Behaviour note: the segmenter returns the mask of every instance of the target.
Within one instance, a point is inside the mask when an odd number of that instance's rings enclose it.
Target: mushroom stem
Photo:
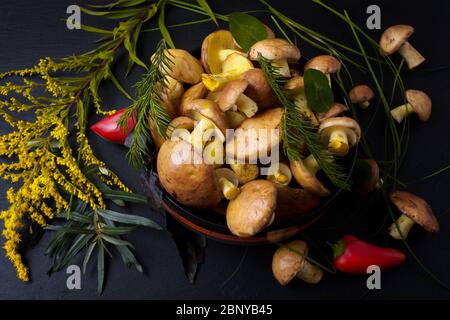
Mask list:
[[[359,103],[359,106],[363,109],[365,109],[369,107],[370,106],[370,102],[368,101],[364,101],[366,102]]]
[[[414,220],[403,214],[398,218],[396,222],[395,222],[390,226],[389,233],[394,239],[401,240],[403,235],[403,238],[406,238],[413,225],[415,224]]]
[[[402,105],[391,110],[390,112],[393,118],[399,123],[401,123],[405,117],[414,112],[413,108],[411,104],[407,103],[407,104]]]
[[[239,188],[238,188],[230,181],[224,177],[220,177],[219,180],[219,184],[221,189],[224,196],[227,200],[232,200],[236,198],[240,192]]]
[[[409,69],[412,69],[416,67],[425,61],[425,58],[407,41],[399,48],[398,52],[405,60],[407,64]]]
[[[308,283],[313,284],[319,283],[323,275],[323,271],[319,268],[306,260],[304,260],[303,267],[297,274],[296,276],[302,280]]]
[[[245,164],[231,163],[230,166],[237,176],[240,183],[244,184],[251,181],[256,179],[258,177],[259,173],[259,167],[255,164]]]
[[[347,134],[344,129],[336,128],[331,132],[328,145],[329,150],[334,153],[338,155],[344,156],[348,153],[349,147],[347,136]]]
[[[384,183],[383,179],[380,178],[377,183],[375,187],[377,189],[381,189]]]
[[[234,53],[241,54],[239,55],[245,56],[245,53],[232,49],[223,49],[218,52],[218,55],[220,62],[224,62],[228,56]]]
[[[317,161],[313,155],[311,153],[308,157],[303,160],[303,163],[304,165],[308,170],[310,172],[314,175],[320,170],[320,167]]]
[[[204,159],[207,164],[210,164],[215,166],[219,166],[223,165],[224,155],[223,144],[220,140],[215,138],[214,140],[208,143],[205,147],[203,152],[204,156]]]
[[[278,169],[267,177],[268,179],[277,184],[282,185],[288,185],[290,182],[292,178],[292,174],[290,169],[287,165],[283,163],[279,163],[278,165]],[[270,173],[271,169],[273,171],[272,167],[269,171]]]
[[[254,116],[258,110],[258,107],[256,103],[251,99],[242,93],[238,98],[236,102],[237,109],[241,112],[243,113],[249,118]]]
[[[286,59],[283,59],[279,60],[275,60],[271,63],[273,67],[277,68],[277,70],[281,76],[286,77],[290,77],[290,71],[288,63]]]
[[[225,138],[222,133],[216,126],[212,121],[206,118],[201,118],[201,119],[197,124],[192,132],[190,137],[192,145],[194,146],[195,150],[203,150],[204,142],[204,133],[208,130],[215,130],[216,133],[218,133],[217,139],[222,142],[226,139]]]

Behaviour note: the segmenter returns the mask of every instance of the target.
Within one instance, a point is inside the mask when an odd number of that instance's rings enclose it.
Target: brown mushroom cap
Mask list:
[[[220,109],[216,103],[210,100],[204,99],[195,99],[188,103],[186,108],[189,110],[188,113],[189,116],[198,121],[200,121],[202,117],[206,118],[214,123],[222,132],[225,135],[228,126],[225,115]]]
[[[277,206],[275,212],[275,221],[285,221],[299,216],[314,209],[318,205],[320,201],[320,197],[306,190],[307,189],[294,188],[287,186],[275,185],[277,189]]]
[[[317,118],[320,123],[327,119],[339,116],[348,110],[347,106],[344,105],[340,103],[336,103],[336,102],[332,104],[328,111],[316,114]]]
[[[240,193],[235,199],[230,201],[227,209],[226,218],[228,227],[232,233],[240,237],[247,237],[255,235],[271,224],[274,218],[274,211],[276,207],[277,191],[273,183],[267,180],[253,180],[243,186]]]
[[[237,49],[237,46],[235,44],[234,39],[230,31],[226,30],[219,30],[208,35],[203,41],[201,51],[201,60],[204,68],[207,73],[217,74],[222,72],[222,63],[220,60],[219,51],[227,49]]]
[[[313,173],[309,171],[307,167],[304,165],[303,161],[290,161],[290,166],[292,174],[297,182],[305,189],[309,191],[314,194],[318,195],[320,197],[325,197],[330,195],[330,191],[321,183]]]
[[[272,260],[272,271],[274,276],[279,283],[284,286],[291,282],[294,277],[303,269],[304,262],[306,257],[308,253],[308,248],[307,243],[301,240],[296,240],[289,242],[286,246],[279,247],[275,253]]]
[[[435,233],[439,232],[439,224],[431,208],[427,202],[423,199],[411,193],[403,191],[395,191],[391,193],[390,198],[391,202],[405,215],[411,219],[416,223],[420,225],[426,230],[431,233]]]
[[[186,90],[181,99],[180,105],[179,108],[179,114],[183,115],[187,115],[189,111],[187,108],[189,102],[195,99],[199,99],[203,98],[206,94],[207,93],[207,89],[206,88],[202,82],[192,86],[187,90]]]
[[[164,72],[168,72],[169,76],[183,83],[193,84],[197,84],[201,81],[201,77],[203,70],[202,66],[199,60],[198,60],[185,50],[179,49],[167,49],[165,53],[166,57],[172,62],[169,63],[170,70],[164,70]],[[151,59],[153,62],[153,55]]]
[[[359,142],[361,135],[361,130],[359,125],[354,119],[347,117],[336,117],[334,118],[329,118],[323,121],[322,122],[319,127],[319,132],[323,136],[329,136],[332,131],[336,128],[339,128],[345,130],[347,134],[347,138],[349,143],[349,146],[353,146]]]
[[[351,89],[349,93],[350,100],[354,103],[357,104],[366,102],[370,100],[374,97],[374,93],[372,89],[369,86],[365,85],[358,85]]]
[[[341,64],[339,60],[332,56],[328,55],[321,55],[316,57],[315,57],[308,61],[305,66],[304,69],[305,71],[309,69],[313,69],[318,70],[325,74],[333,74],[337,72],[341,69]]]
[[[190,118],[185,116],[181,116],[172,120],[169,124],[167,128],[166,135],[170,138],[173,131],[173,130],[178,129],[185,129],[189,131],[193,131],[195,123],[193,122],[195,121]]]
[[[244,80],[237,79],[239,80],[233,80],[226,84],[220,93],[218,97],[217,103],[219,107],[223,112],[227,111],[235,104],[239,97],[243,94],[247,87],[248,83]]]
[[[414,111],[418,116],[421,121],[427,121],[431,115],[432,107],[432,102],[429,96],[423,91],[415,90],[410,89],[406,91],[406,97],[409,104],[410,104]]]
[[[385,54],[389,55],[395,53],[408,39],[415,31],[413,27],[408,25],[396,25],[390,27],[384,31],[380,39],[380,45],[381,49]]]
[[[296,62],[300,59],[301,55],[300,50],[295,46],[291,44],[285,39],[274,38],[272,39],[266,39],[259,41],[252,46],[249,52],[249,58],[254,61],[258,59],[258,54],[261,53],[261,55],[267,59],[272,60],[283,60],[285,59],[289,62]]]
[[[285,90],[294,91],[304,90],[304,80],[303,76],[294,76],[288,81],[287,81],[284,87]]]
[[[254,68],[245,72],[241,75],[241,79],[245,80],[248,84],[248,85],[244,93],[251,99],[256,102],[260,110],[262,110],[275,107],[277,103],[277,97],[268,83],[262,70],[258,68]]]
[[[214,167],[205,163],[195,164],[193,160],[195,149],[188,143],[182,140],[168,140],[164,142],[159,151],[157,159],[157,170],[159,179],[163,188],[181,204],[198,208],[209,208],[217,206],[221,199],[222,195],[215,172]],[[173,156],[177,156],[184,161],[180,163],[173,162]]]

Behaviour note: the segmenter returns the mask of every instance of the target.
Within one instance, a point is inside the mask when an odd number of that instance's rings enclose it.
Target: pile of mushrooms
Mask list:
[[[151,130],[158,147],[157,168],[160,184],[180,204],[196,208],[210,208],[213,213],[218,206],[226,206],[226,222],[231,233],[239,237],[251,237],[262,231],[276,221],[287,220],[311,210],[319,204],[320,198],[330,195],[330,190],[319,178],[320,167],[313,155],[306,155],[303,160],[289,161],[281,153],[279,164],[267,175],[261,175],[261,168],[269,165],[261,163],[260,157],[263,147],[276,148],[282,153],[280,133],[278,139],[268,139],[253,149],[248,147],[242,157],[247,161],[240,161],[235,142],[252,129],[264,130],[279,129],[284,111],[267,81],[256,60],[260,54],[271,61],[288,80],[284,88],[293,98],[298,109],[317,129],[333,154],[339,157],[345,156],[351,147],[358,143],[361,133],[358,123],[353,119],[343,115],[348,108],[336,102],[327,113],[315,113],[309,107],[305,95],[302,72],[310,68],[321,70],[328,78],[342,67],[340,61],[333,57],[324,55],[311,59],[303,70],[299,70],[300,50],[286,40],[275,38],[272,30],[268,29],[267,38],[254,44],[248,52],[244,52],[236,43],[230,31],[222,30],[211,33],[203,40],[200,60],[182,49],[167,49],[171,61],[170,70],[167,75],[168,85],[162,95],[165,108],[172,119],[167,130],[167,141]],[[231,136],[227,137],[227,129],[236,129]],[[256,141],[262,139],[258,134]]]

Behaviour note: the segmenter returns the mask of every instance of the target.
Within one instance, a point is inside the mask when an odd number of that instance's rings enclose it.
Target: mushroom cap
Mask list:
[[[389,55],[395,53],[408,39],[414,32],[416,30],[412,26],[406,25],[394,25],[385,30],[382,35],[380,39],[380,45],[381,49],[385,54]]]
[[[420,197],[408,192],[402,191],[395,191],[390,194],[390,199],[393,204],[405,215],[420,225],[426,230],[431,233],[435,233],[439,232],[439,224],[431,208],[427,202]]]
[[[240,237],[247,237],[255,235],[269,225],[274,220],[274,211],[276,207],[277,191],[273,183],[267,180],[263,180],[254,180],[247,183],[241,188],[241,192],[235,199],[230,201],[227,208],[226,219],[228,227],[232,233]]]
[[[340,103],[338,103],[334,102],[328,111],[316,114],[317,118],[319,122],[320,123],[327,119],[339,116],[348,110],[347,106],[344,105]]]
[[[303,76],[294,76],[289,80],[287,81],[284,87],[285,90],[294,91],[303,90],[304,88],[304,80]]]
[[[199,82],[198,84],[192,86],[183,93],[185,94],[182,95],[180,104],[179,109],[179,114],[183,115],[187,115],[189,110],[187,108],[188,103],[193,100],[195,99],[199,99],[203,98],[206,94],[207,90],[203,83]]]
[[[203,41],[201,49],[201,58],[202,64],[206,72],[213,74],[217,74],[222,72],[222,64],[219,54],[221,50],[232,49],[237,49],[237,46],[235,44],[234,39],[230,31],[226,30],[218,30],[208,35]]]
[[[182,140],[166,140],[160,148],[157,158],[157,171],[162,187],[181,204],[198,208],[208,208],[215,207],[220,202],[222,195],[213,165],[203,163],[195,165],[193,159],[195,151],[192,145]],[[173,157],[176,157],[183,160],[179,163],[175,162]]]
[[[290,161],[290,166],[292,174],[299,185],[301,185],[303,188],[320,197],[325,197],[330,195],[330,191],[320,182],[314,174],[312,174],[304,164],[302,160],[298,161]]]
[[[183,83],[194,84],[201,82],[201,76],[203,72],[202,66],[199,60],[192,56],[188,51],[180,49],[166,49],[165,52],[166,57],[170,60],[169,65],[169,70],[163,70],[171,77]],[[153,61],[153,55],[150,60]]]
[[[254,68],[245,72],[241,75],[241,79],[247,81],[248,85],[244,93],[251,99],[256,102],[260,110],[272,108],[277,104],[277,97],[268,83],[265,77],[263,70],[258,68]]]
[[[360,175],[363,177],[356,177],[357,182],[353,178],[355,188],[354,190],[358,193],[362,194],[366,194],[372,192],[376,187],[380,180],[379,167],[376,161],[371,159],[363,159],[359,161],[371,171],[367,173],[363,172],[366,171],[366,168],[361,169]]]
[[[273,257],[272,262],[272,271],[274,276],[279,283],[283,286],[287,285],[303,268],[305,260],[304,256],[307,256],[308,250],[307,243],[301,240],[295,240],[286,244],[286,247],[282,246],[277,249]],[[295,252],[291,251],[294,250]]]
[[[166,131],[166,134],[169,138],[175,129],[185,129],[189,131],[193,130],[195,125],[194,120],[188,117],[184,116],[179,116],[172,120],[169,124]]]
[[[278,141],[272,141],[275,139],[271,139],[271,129],[279,129],[282,118],[284,112],[282,108],[273,108],[265,111],[243,121],[234,132],[234,138],[227,141],[226,153],[233,159],[242,159],[257,158],[258,154],[264,154],[263,149],[266,148],[268,153],[273,148],[277,147],[277,143],[281,142],[281,130],[279,133]],[[243,137],[247,137],[249,130],[255,130],[257,134],[261,133],[266,135],[266,140],[267,144],[259,143],[257,144],[256,148],[252,147],[255,141],[249,141],[249,138],[242,138]],[[240,138],[245,144],[238,149],[238,143]],[[234,143],[234,148],[232,147],[231,143]]]
[[[323,136],[328,137],[335,128],[339,128],[345,130],[349,144],[349,146],[353,146],[359,142],[361,135],[361,130],[359,125],[354,119],[347,117],[335,117],[333,118],[329,118],[321,122],[319,129],[319,133]]]
[[[299,216],[314,209],[318,205],[320,201],[320,197],[312,193],[305,189],[296,188],[288,187],[290,186],[275,185],[277,189],[277,206],[275,212],[275,221],[285,221]]]
[[[246,89],[248,84],[246,80],[236,79],[238,80],[233,80],[226,84],[220,93],[218,97],[217,103],[219,107],[223,112],[227,111],[235,104],[239,97],[243,94]]]
[[[301,56],[300,50],[295,46],[289,43],[286,39],[274,38],[272,39],[266,39],[259,41],[252,46],[249,52],[249,58],[252,60],[258,60],[258,53],[262,53],[260,54],[267,59],[272,60],[281,60],[285,59],[289,62],[295,62],[299,60]]]
[[[414,90],[410,89],[406,91],[406,98],[408,102],[412,107],[414,111],[418,116],[421,121],[427,121],[431,115],[432,107],[432,102],[429,96],[425,92],[418,90]]]
[[[358,85],[351,89],[350,93],[349,91],[349,96],[351,101],[356,104],[366,102],[370,100],[374,97],[374,93],[372,89],[368,86],[366,85]]]
[[[328,55],[321,55],[313,58],[308,61],[305,65],[304,70],[313,69],[320,71],[325,74],[333,74],[337,72],[341,69],[341,62],[336,58],[332,56]]]
[[[228,126],[225,115],[220,109],[216,103],[210,100],[204,99],[195,99],[188,103],[186,107],[189,111],[188,110],[188,115],[194,119],[200,121],[202,117],[206,118],[214,123],[222,132],[225,135]]]

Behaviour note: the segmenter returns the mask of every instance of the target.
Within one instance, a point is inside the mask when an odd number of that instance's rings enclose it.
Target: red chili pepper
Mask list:
[[[91,130],[101,137],[108,141],[121,144],[124,144],[126,138],[133,129],[135,124],[134,116],[129,119],[127,128],[121,128],[118,124],[119,120],[127,108],[124,108],[111,115],[109,115],[104,118],[90,127]]]
[[[333,246],[334,256],[334,265],[337,270],[344,273],[359,274],[367,274],[367,268],[371,265],[377,265],[382,271],[400,265],[405,259],[405,255],[401,252],[395,249],[379,247],[361,240],[351,235],[346,235]]]

